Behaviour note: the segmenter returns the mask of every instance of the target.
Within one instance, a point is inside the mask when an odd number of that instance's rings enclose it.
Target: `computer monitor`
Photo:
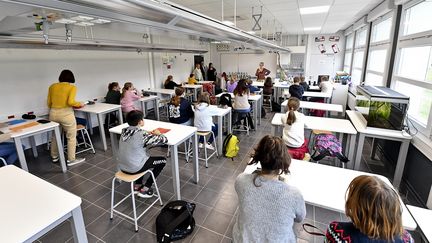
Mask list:
[[[330,77],[329,75],[318,75],[318,79],[317,84],[319,85],[321,81],[322,78],[325,77],[326,77],[328,81]]]

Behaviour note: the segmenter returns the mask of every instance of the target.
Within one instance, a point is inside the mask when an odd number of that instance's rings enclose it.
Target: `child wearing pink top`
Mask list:
[[[122,90],[121,100],[120,105],[121,103],[122,111],[125,113],[127,113],[133,110],[137,110],[138,109],[134,106],[134,102],[141,98],[140,96],[135,93],[136,91],[131,82],[126,82]]]

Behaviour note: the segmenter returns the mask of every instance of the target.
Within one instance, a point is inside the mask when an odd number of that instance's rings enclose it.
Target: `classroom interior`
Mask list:
[[[291,176],[306,200],[306,218],[300,223],[293,224],[297,242],[323,242],[323,237],[309,234],[302,227],[302,223],[308,223],[325,232],[331,221],[351,221],[344,212],[345,193],[352,178],[362,174],[378,175],[399,193],[403,210],[403,225],[416,242],[432,242],[432,14],[432,0],[217,0],[147,0],[119,1],[0,0],[0,135],[9,134],[9,140],[0,140],[0,216],[0,242],[157,242],[156,218],[169,201],[184,200],[195,204],[195,229],[180,242],[235,242],[232,231],[239,213],[239,199],[234,185],[238,175],[251,172],[250,159],[261,139],[267,135],[283,137],[281,117],[286,113],[290,87],[296,78],[302,77],[309,87],[303,94],[299,110],[306,115],[304,138],[309,140],[309,157],[292,162]],[[163,129],[168,139],[168,145],[150,149],[152,156],[167,157],[167,164],[156,179],[159,196],[164,206],[156,201],[135,196],[134,206],[127,200],[116,209],[132,218],[135,207],[138,214],[147,210],[137,222],[117,213],[111,216],[111,198],[114,194],[117,202],[131,192],[130,183],[114,178],[118,169],[119,136],[127,125],[125,113],[120,105],[105,104],[108,84],[118,82],[120,87],[131,81],[141,97],[134,105],[145,114],[144,130]],[[213,145],[218,153],[204,161],[207,155],[215,150],[198,145],[199,129],[169,123],[169,103],[175,92],[164,87],[164,82],[169,75],[186,90],[187,99],[195,103],[204,91],[210,93],[211,104],[218,106],[219,113],[212,118],[219,129]],[[50,110],[47,104],[48,90],[65,68],[75,74],[76,100],[87,104],[75,110],[76,118],[84,122],[79,131],[78,141],[88,141],[76,147],[85,162],[74,164],[68,163],[65,136],[57,123],[47,121]],[[237,125],[235,110],[221,106],[221,95],[226,93],[231,76],[249,80],[258,90],[249,96],[250,110],[248,124]],[[335,135],[348,162],[343,162],[335,156],[327,156],[317,161],[313,160],[314,139],[322,131]],[[264,83],[255,75],[261,61],[269,72],[273,82],[271,95],[263,93]],[[224,155],[225,138],[233,133],[239,140],[239,152],[233,159]],[[1,154],[2,142],[13,144],[18,156],[9,166]],[[186,84],[197,63],[203,64],[204,75],[198,84]],[[54,142],[59,146],[60,163],[53,163],[49,150]],[[210,62],[216,70],[216,80],[207,84],[206,73]],[[323,92],[321,84],[325,76],[332,84],[330,92]]]

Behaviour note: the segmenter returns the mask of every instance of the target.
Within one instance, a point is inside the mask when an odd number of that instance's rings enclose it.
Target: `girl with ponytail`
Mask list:
[[[192,121],[193,116],[194,118],[194,113],[192,109],[191,103],[186,99],[185,100],[184,95],[185,89],[182,87],[178,87],[176,88],[175,89],[175,96],[172,98],[168,107],[169,111],[169,121],[173,123],[191,126],[193,122]]]
[[[304,114],[298,112],[300,105],[300,100],[292,96],[288,101],[287,112],[281,119],[284,126],[282,137],[285,143],[292,158],[297,159],[304,159],[305,153],[309,153],[307,146],[308,142],[305,138],[304,133],[305,118]]]
[[[135,102],[141,98],[141,97],[136,90],[131,82],[126,82],[123,87],[121,97],[121,101],[120,101],[123,113],[126,114],[133,110],[137,110],[139,108],[135,107]]]

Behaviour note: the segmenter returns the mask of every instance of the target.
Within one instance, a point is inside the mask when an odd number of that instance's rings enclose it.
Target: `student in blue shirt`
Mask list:
[[[247,82],[248,87],[250,91],[250,93],[252,93],[260,91],[261,90],[257,87],[252,85],[253,84],[252,80],[248,79]]]

